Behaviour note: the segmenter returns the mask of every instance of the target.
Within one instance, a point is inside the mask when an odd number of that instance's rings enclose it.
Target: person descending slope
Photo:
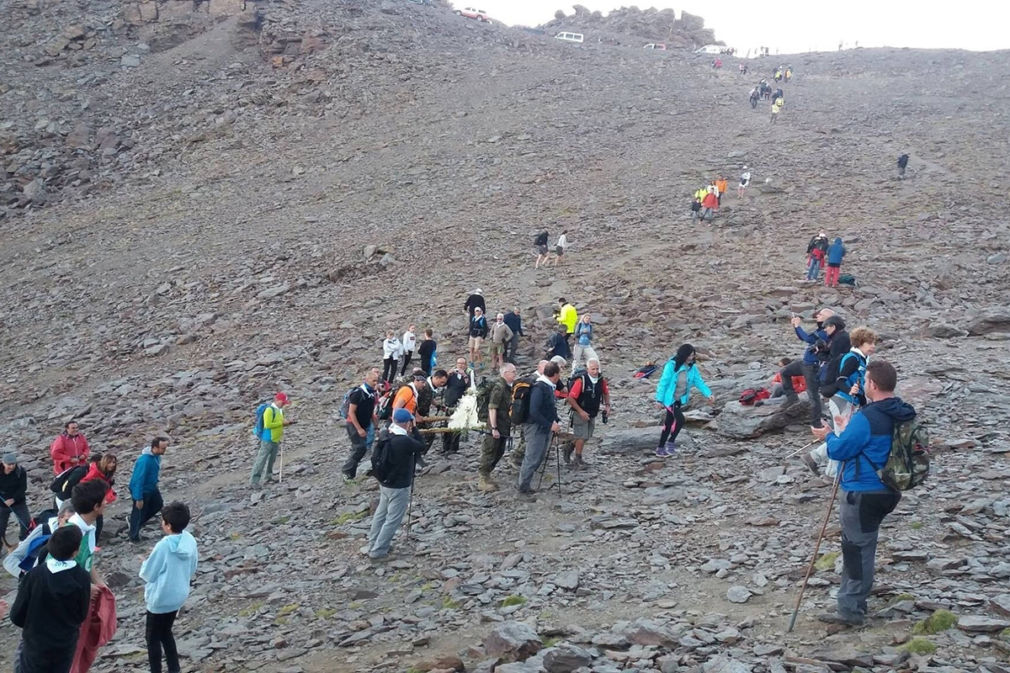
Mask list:
[[[697,388],[710,402],[714,402],[714,396],[703,380],[695,365],[696,352],[691,344],[684,344],[679,347],[675,356],[669,359],[664,367],[655,395],[655,400],[659,409],[665,409],[666,413],[659,443],[655,452],[657,456],[667,457],[674,454],[676,438],[686,422],[681,408],[689,403],[691,388]]]

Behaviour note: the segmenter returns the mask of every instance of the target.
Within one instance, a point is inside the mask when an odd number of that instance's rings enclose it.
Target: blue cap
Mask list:
[[[406,423],[414,420],[414,416],[405,408],[399,408],[394,410],[392,417],[393,422],[398,423]]]

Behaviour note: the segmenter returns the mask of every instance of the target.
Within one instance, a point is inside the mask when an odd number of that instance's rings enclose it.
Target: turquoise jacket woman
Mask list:
[[[691,389],[696,388],[706,397],[711,398],[713,393],[705,383],[693,361],[682,364],[678,366],[675,358],[670,358],[665,365],[656,391],[655,400],[665,407],[671,407],[678,400],[682,406],[686,406],[689,402]],[[686,388],[679,400],[675,399],[676,383],[679,376],[686,368]]]

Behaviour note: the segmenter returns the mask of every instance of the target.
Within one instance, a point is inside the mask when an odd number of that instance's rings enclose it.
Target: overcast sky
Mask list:
[[[963,0],[957,3],[931,3],[915,0],[776,0],[766,2],[751,0],[693,0],[648,2],[600,0],[582,0],[579,4],[605,13],[620,6],[673,7],[679,13],[683,10],[704,17],[706,26],[715,30],[716,38],[744,51],[751,46],[768,46],[786,53],[814,50],[835,50],[842,40],[848,46],[881,46],[989,50],[1010,48],[1010,3],[1006,0]],[[476,6],[507,24],[538,25],[551,19],[558,8],[572,14],[569,0],[453,0],[455,7]]]

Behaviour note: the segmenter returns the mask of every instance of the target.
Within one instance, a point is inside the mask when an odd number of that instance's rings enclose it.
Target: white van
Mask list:
[[[695,50],[694,53],[697,54],[712,54],[716,55],[721,54],[724,47],[717,45],[706,45]]]
[[[553,36],[557,39],[571,42],[580,43],[584,43],[584,35],[580,33],[564,32],[560,32]]]

